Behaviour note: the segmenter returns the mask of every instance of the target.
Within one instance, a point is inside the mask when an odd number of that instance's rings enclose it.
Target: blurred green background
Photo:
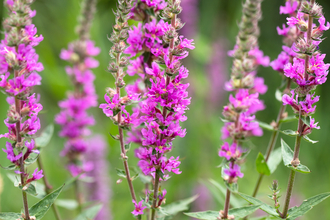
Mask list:
[[[200,208],[212,210],[219,210],[223,208],[224,196],[207,181],[211,178],[223,185],[219,168],[215,168],[222,161],[218,156],[218,150],[222,142],[220,138],[220,130],[223,124],[220,119],[223,104],[227,103],[228,93],[223,91],[223,83],[228,77],[232,61],[226,56],[226,51],[233,48],[238,30],[237,24],[240,20],[242,0],[199,0],[197,8],[196,27],[197,31],[194,37],[196,49],[191,53],[185,64],[190,69],[189,90],[192,97],[192,103],[187,113],[188,119],[183,125],[188,130],[185,138],[175,140],[172,155],[182,157],[181,175],[176,175],[163,185],[167,190],[167,204],[179,199],[189,197],[197,193],[201,193],[201,198],[194,203],[191,210],[201,212]],[[74,31],[80,9],[80,0],[38,0],[31,6],[38,11],[33,20],[38,29],[38,33],[44,35],[44,40],[36,49],[45,68],[41,74],[43,78],[42,83],[35,91],[41,94],[41,102],[46,113],[40,115],[43,128],[54,121],[54,117],[60,110],[57,104],[72,87],[64,69],[67,63],[59,59],[60,50],[77,37]],[[320,122],[321,130],[315,130],[309,138],[320,141],[315,145],[303,141],[299,160],[311,169],[311,174],[297,174],[293,195],[295,205],[299,205],[304,199],[323,192],[330,191],[329,158],[330,102],[326,100],[330,90],[328,82],[316,89],[316,94],[321,96],[315,115],[316,121]],[[109,146],[110,173],[103,173],[110,176],[112,193],[111,204],[112,215],[115,220],[133,219],[131,214],[132,208],[131,200],[126,181],[116,185],[117,176],[114,168],[122,168],[122,162],[119,158],[120,153],[119,144],[107,136],[108,132],[116,133],[117,129],[97,107],[89,112],[95,116],[97,125],[91,128],[96,133],[101,133],[107,137]],[[94,71],[96,78],[95,84],[100,103],[104,102],[103,97],[106,87],[114,86],[113,76],[105,71],[109,60],[108,52],[112,44],[106,38],[111,32],[114,19],[112,11],[116,4],[115,0],[99,0],[90,36],[103,51],[97,57],[101,65]],[[260,47],[273,61],[281,51],[282,41],[275,28],[285,22],[285,15],[279,15],[279,6],[284,4],[284,0],[265,0],[262,5],[263,17],[260,23]],[[47,148],[42,153],[46,174],[55,188],[64,183],[70,176],[65,167],[65,159],[58,156],[63,147],[64,140],[57,135],[60,127],[55,125],[55,135]],[[271,133],[265,130],[263,137],[251,139],[249,146],[252,150],[243,166],[244,178],[239,180],[240,192],[251,195],[258,176],[255,167],[255,159],[258,152],[265,152]],[[257,116],[261,121],[270,122],[275,119],[281,103],[275,100],[274,94],[281,81],[279,74],[270,68],[260,67],[258,75],[264,77],[268,92],[260,97],[266,104],[266,110],[259,112]],[[21,193],[9,180],[6,176],[7,171],[0,169],[4,184],[4,190],[1,195],[0,210],[4,212],[19,212],[21,208]],[[284,195],[290,171],[281,164],[273,175],[265,177],[258,197],[272,203],[265,196],[270,193],[268,187],[273,179],[277,179]],[[330,200],[326,200],[311,211],[302,219],[322,219],[330,219]],[[7,106],[4,95],[0,93],[0,118],[6,119]],[[330,19],[330,1],[320,0],[316,1],[323,6],[326,18]],[[77,213],[60,208],[63,219],[73,219]],[[330,40],[326,38],[320,47],[323,53],[330,53]],[[135,166],[137,162],[132,150],[128,153],[130,165]],[[74,198],[73,189],[69,189],[59,198]],[[143,187],[138,179],[135,183],[136,192],[141,194]],[[9,164],[2,150],[0,156],[1,165]],[[294,138],[281,136],[291,147],[294,143]],[[296,122],[285,125],[281,128],[296,129]],[[53,214],[50,210],[44,219],[53,220]],[[6,126],[0,123],[0,133],[6,133]],[[173,218],[183,220],[190,219],[181,214]],[[1,17],[5,16],[5,8],[0,9]],[[29,197],[29,204],[36,202],[35,198]],[[5,140],[0,138],[0,145],[4,148]],[[126,82],[133,80],[128,76]],[[205,186],[213,189],[212,193]],[[324,38],[330,35],[326,32]],[[275,147],[280,147],[278,141]],[[328,56],[325,61],[330,62]],[[288,113],[292,114],[291,108]]]

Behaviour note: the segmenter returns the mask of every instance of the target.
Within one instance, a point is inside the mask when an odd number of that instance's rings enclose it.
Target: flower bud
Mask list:
[[[125,67],[129,64],[129,60],[125,57],[122,57],[119,63],[120,68],[121,67]]]
[[[308,14],[313,17],[315,18],[319,18],[323,15],[322,6],[321,6],[316,3],[315,2],[312,6],[312,3],[307,1],[304,1],[301,6],[301,11],[304,13]]]
[[[8,123],[13,124],[19,121],[21,118],[19,113],[15,111],[16,110],[12,108],[10,109],[9,110],[7,114],[8,118]]]
[[[118,77],[117,80],[116,85],[120,88],[121,88],[125,87],[126,83],[124,82],[123,77]]]
[[[308,55],[312,55],[315,51],[317,48],[317,47],[312,41],[308,42],[306,42],[304,38],[300,38],[296,41],[295,45],[298,50],[298,53],[306,54]]]
[[[113,63],[110,63],[108,67],[108,71],[112,73],[117,73],[119,69],[119,68],[116,63],[112,62]]]

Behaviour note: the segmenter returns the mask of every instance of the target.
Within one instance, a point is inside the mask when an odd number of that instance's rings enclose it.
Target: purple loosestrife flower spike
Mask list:
[[[178,167],[180,164],[179,157],[167,157],[166,154],[172,150],[172,142],[177,136],[184,137],[187,131],[181,128],[180,123],[186,120],[185,112],[190,104],[190,99],[186,90],[189,85],[182,82],[182,80],[188,77],[188,70],[181,64],[181,60],[189,55],[188,49],[194,49],[193,40],[186,39],[184,36],[179,36],[178,32],[183,26],[182,22],[177,16],[182,10],[179,0],[171,0],[166,3],[162,1],[166,7],[160,7],[146,3],[145,4],[135,4],[131,12],[131,18],[138,20],[143,20],[143,24],[140,23],[137,27],[133,27],[129,32],[129,37],[127,41],[129,45],[125,52],[132,57],[139,53],[142,53],[135,60],[131,60],[127,70],[130,75],[138,75],[139,78],[134,85],[130,85],[126,88],[127,92],[136,92],[141,94],[141,102],[133,110],[139,117],[132,121],[133,127],[126,142],[134,142],[142,146],[136,150],[135,154],[140,160],[137,165],[141,168],[143,174],[150,176],[154,179],[154,191],[152,205],[153,206],[151,220],[155,220],[155,208],[161,205],[165,196],[161,190],[160,182],[168,180],[170,172],[177,174],[181,173]],[[153,16],[149,16],[146,10],[151,10],[156,14]],[[166,64],[163,69],[160,64]]]
[[[95,122],[93,117],[87,113],[88,109],[97,106],[97,96],[95,92],[95,88],[93,82],[95,77],[91,69],[98,67],[99,63],[93,57],[100,53],[100,49],[94,45],[94,42],[89,39],[89,31],[92,21],[93,15],[95,11],[96,0],[84,0],[82,6],[82,11],[79,20],[77,31],[79,39],[69,44],[68,49],[62,49],[60,56],[60,58],[69,62],[73,65],[71,66],[66,66],[66,73],[70,76],[75,91],[68,92],[67,99],[58,103],[62,111],[56,116],[55,121],[62,126],[59,136],[67,138],[64,148],[60,155],[68,157],[68,169],[73,176],[76,176],[82,173],[91,171],[94,165],[90,162],[85,160],[85,155],[89,147],[86,137],[91,133],[87,126],[93,126]]]
[[[283,43],[286,44],[282,46],[283,51],[278,55],[277,59],[276,59],[269,64],[274,70],[279,72],[286,84],[283,91],[284,94],[289,94],[292,80],[290,78],[286,78],[287,75],[284,75],[284,69],[287,64],[291,63],[296,54],[291,48],[296,40],[302,36],[304,32],[294,25],[285,26],[287,25],[283,23],[282,28],[277,27],[278,34],[283,36]],[[265,156],[265,162],[267,162],[275,146],[281,125],[284,118],[288,116],[285,111],[287,106],[281,106],[276,120],[272,122],[272,127],[276,128],[271,136]],[[296,10],[302,5],[296,0],[290,0],[285,2],[285,6],[280,6],[280,14],[286,14],[289,16],[296,16],[297,14]],[[256,196],[262,181],[264,174],[260,174],[252,196],[254,197]],[[300,23],[300,27],[304,30],[306,26],[305,23]],[[281,85],[279,89],[284,86]],[[299,13],[298,16],[302,16]]]
[[[295,113],[299,115],[297,133],[293,159],[291,163],[292,166],[296,167],[300,164],[299,155],[301,139],[312,132],[313,129],[320,129],[317,122],[310,116],[315,112],[316,108],[315,103],[319,101],[319,96],[315,96],[315,92],[312,91],[319,85],[324,83],[327,79],[328,71],[330,64],[325,64],[324,62],[325,54],[321,54],[318,50],[320,43],[324,40],[321,38],[324,32],[330,28],[330,23],[325,21],[322,10],[322,7],[315,3],[315,0],[302,2],[297,15],[289,18],[287,24],[290,26],[298,28],[302,32],[298,39],[292,45],[291,50],[294,51],[293,56],[293,63],[289,63],[285,64],[283,69],[284,75],[293,80],[298,85],[295,89],[291,91],[291,96],[284,94],[282,98],[283,105],[290,105],[293,109]],[[288,212],[293,186],[295,174],[296,170],[291,170],[286,196],[283,212],[281,217],[285,218]],[[318,24],[313,24],[316,19]]]
[[[99,107],[103,110],[104,114],[112,120],[114,124],[118,126],[121,151],[121,158],[122,156],[126,177],[133,202],[137,201],[133,186],[128,164],[128,158],[126,155],[126,150],[124,144],[124,137],[123,130],[130,130],[132,125],[138,117],[138,113],[130,114],[126,109],[127,106],[140,100],[140,95],[134,91],[128,90],[126,96],[121,97],[121,88],[124,88],[126,84],[124,80],[126,73],[123,68],[129,66],[129,59],[125,56],[123,54],[125,50],[130,50],[134,53],[137,52],[140,47],[140,41],[139,37],[132,39],[137,44],[136,48],[128,48],[125,41],[129,42],[128,38],[129,30],[128,20],[132,12],[132,0],[119,0],[117,10],[114,12],[115,16],[115,24],[113,27],[113,31],[109,39],[113,44],[109,52],[110,56],[113,60],[109,63],[108,70],[111,73],[115,79],[115,84],[116,88],[107,88],[105,96],[104,96],[106,103],[100,105]],[[161,1],[143,1],[145,4],[158,5],[157,7],[161,7]],[[142,210],[138,211],[132,214],[141,215]],[[137,26],[133,31],[139,32],[139,28]]]
[[[16,167],[15,173],[20,174],[20,184],[23,188],[28,186],[26,185],[43,177],[41,170],[36,169],[31,178],[25,167],[25,162],[28,158],[35,157],[32,153],[36,154],[40,153],[35,149],[34,141],[25,141],[33,138],[36,133],[40,128],[40,122],[38,116],[38,112],[42,110],[42,105],[38,103],[39,99],[32,92],[34,85],[41,85],[41,77],[37,72],[43,71],[43,65],[38,60],[38,56],[35,51],[34,47],[38,45],[43,39],[42,35],[37,36],[37,29],[32,23],[32,17],[36,16],[36,11],[31,10],[30,5],[33,1],[25,1],[12,0],[5,1],[5,5],[9,11],[9,16],[3,23],[5,34],[3,39],[0,44],[0,90],[8,96],[7,101],[10,106],[8,112],[7,117],[4,122],[8,129],[8,133],[0,135],[0,138],[8,138],[12,142],[6,142],[6,149],[7,157]],[[24,211],[25,218],[30,219],[26,192],[22,191]]]
[[[255,120],[255,113],[265,108],[263,102],[259,100],[259,94],[263,94],[268,90],[262,78],[256,76],[256,71],[258,66],[268,66],[270,61],[268,56],[264,56],[263,52],[259,49],[257,40],[259,33],[258,22],[261,16],[261,0],[246,0],[243,6],[243,13],[242,20],[239,26],[239,31],[234,49],[228,52],[228,55],[234,58],[230,81],[225,84],[226,90],[235,92],[235,94],[231,94],[229,98],[229,104],[224,106],[223,115],[226,121],[222,131],[222,139],[232,138],[232,144],[225,142],[219,152],[219,156],[226,159],[226,164],[223,168],[224,180],[231,184],[236,184],[238,179],[245,175],[241,172],[237,161],[239,161],[242,154],[241,141],[251,136],[260,136],[264,133]],[[219,219],[231,219],[234,217],[228,215],[230,196],[230,190],[228,189],[226,195],[225,209],[220,211]]]

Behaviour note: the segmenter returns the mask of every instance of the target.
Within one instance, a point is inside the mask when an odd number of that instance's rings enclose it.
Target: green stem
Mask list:
[[[78,203],[78,212],[81,213],[82,211],[82,196],[80,192],[78,179],[74,181],[74,185],[76,197],[76,199]]]
[[[43,164],[41,160],[41,159],[40,155],[39,158],[37,160],[38,166],[40,170],[43,170],[43,175],[44,175],[42,179],[43,179],[45,186],[45,190],[47,195],[49,195],[51,192],[52,186],[50,185],[45,173],[45,168],[44,170]],[[59,212],[58,209],[57,205],[54,203],[53,202],[52,207],[53,211],[56,219],[59,220],[61,220],[61,217]]]
[[[284,208],[283,212],[281,217],[284,219],[286,218],[289,207],[290,200],[292,193],[294,183],[295,175],[296,171],[292,170],[291,171],[289,179],[287,191],[286,196]]]

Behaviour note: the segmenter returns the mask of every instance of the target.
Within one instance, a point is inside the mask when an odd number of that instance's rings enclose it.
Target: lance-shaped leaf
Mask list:
[[[260,209],[271,215],[276,217],[280,217],[278,213],[277,214],[276,209],[269,205],[255,198],[248,195],[242,193],[238,193],[241,197],[250,203],[254,205],[260,206]]]
[[[9,212],[7,213],[0,213],[0,219],[3,220],[21,220],[22,218],[22,214],[18,213],[13,213]]]
[[[102,204],[99,204],[95,205],[85,210],[76,218],[74,219],[77,220],[91,220],[95,218],[98,213],[101,209],[102,208]]]
[[[283,94],[282,93],[278,88],[275,93],[275,97],[278,101],[282,102],[282,98]]]
[[[39,156],[39,154],[32,153],[31,155],[30,153],[30,155],[24,162],[25,165],[30,165],[36,162]]]
[[[1,167],[2,168],[6,170],[15,170],[16,169],[16,165],[10,165],[6,167],[4,167],[0,165]]]
[[[259,153],[256,160],[256,168],[259,173],[263,175],[270,175],[271,173],[267,163],[265,160],[264,156],[259,152]]]
[[[52,204],[53,204],[63,188],[63,186],[61,186],[61,187],[51,193],[44,198],[40,201],[31,207],[29,210],[31,216],[35,216],[36,220],[39,220],[43,218],[43,217],[47,212],[50,208]]]
[[[271,175],[274,172],[281,161],[282,159],[281,152],[281,148],[277,148],[277,149],[272,151],[268,159],[267,164],[269,168]]]
[[[237,219],[243,218],[251,214],[257,210],[260,206],[258,205],[254,205],[252,206],[246,206],[238,208],[230,209],[228,213],[230,215],[232,215]],[[219,211],[203,211],[205,212],[200,212],[184,213],[185,215],[199,219],[206,220],[217,220],[219,216]]]
[[[46,127],[38,138],[35,138],[35,142],[37,147],[46,147],[49,143],[53,135],[54,130],[54,126],[55,125],[51,124]]]
[[[267,123],[259,121],[257,121],[260,127],[267,130],[271,131],[275,131],[275,128],[271,125]]]
[[[288,116],[282,119],[281,118],[279,122],[284,123],[285,122],[289,122],[298,120],[298,118],[297,117],[293,115],[294,116]]]
[[[291,162],[293,159],[294,152],[291,149],[282,138],[281,140],[282,158],[285,166],[289,168],[298,172],[305,173],[310,173],[310,171],[308,167],[301,164],[300,164],[296,167],[292,166]]]
[[[126,178],[126,172],[123,170],[116,168],[116,172],[118,176],[125,178]]]
[[[295,131],[291,130],[288,129],[288,130],[279,131],[282,133],[289,136],[296,136],[299,134]]]
[[[69,210],[73,210],[77,208],[78,206],[78,202],[76,200],[70,199],[57,199],[55,202],[56,205],[59,206],[60,206]]]
[[[46,196],[45,187],[43,184],[35,181],[30,184],[29,185],[24,191],[30,195],[40,199],[44,198]],[[22,189],[22,186],[19,185],[19,181],[18,176],[14,174],[8,173],[7,175],[9,179],[13,182],[15,187],[20,187],[18,188]]]
[[[230,200],[230,204],[231,204],[233,208],[237,208],[242,206],[242,201],[245,201],[243,200],[239,200],[234,193],[233,195],[232,193]],[[212,179],[209,179],[209,182],[219,190],[223,195],[224,197],[226,194],[226,187],[224,187],[221,185],[216,181]]]
[[[317,141],[315,141],[311,139],[306,135],[302,137],[304,138],[303,139],[308,142],[314,144],[319,142]]]
[[[320,194],[303,201],[303,203],[298,207],[294,207],[288,210],[288,216],[287,220],[293,220],[300,216],[302,216],[309,211],[316,205],[320,203],[324,200],[328,198],[330,196],[330,192],[325,193],[321,194]]]
[[[160,217],[169,216],[173,216],[180,212],[190,209],[188,205],[193,202],[198,198],[198,195],[195,195],[195,196],[182,200],[177,201],[163,207],[162,208],[162,212],[157,215]]]

